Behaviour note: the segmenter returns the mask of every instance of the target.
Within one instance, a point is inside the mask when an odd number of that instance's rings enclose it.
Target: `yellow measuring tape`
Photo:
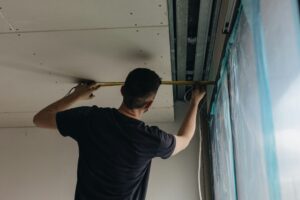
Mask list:
[[[204,85],[202,86],[209,85],[214,85],[215,83],[215,81],[162,81],[162,85]],[[102,86],[100,87],[111,86],[117,86],[122,85],[125,83],[123,82],[95,82],[96,86]]]

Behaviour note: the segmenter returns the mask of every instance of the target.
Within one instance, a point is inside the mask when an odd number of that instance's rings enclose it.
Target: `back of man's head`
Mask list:
[[[145,106],[149,97],[155,97],[156,94],[159,87],[161,83],[161,78],[153,71],[149,69],[143,68],[136,68],[128,74],[124,85],[122,89],[123,99],[123,103],[130,109],[134,109],[141,108]]]

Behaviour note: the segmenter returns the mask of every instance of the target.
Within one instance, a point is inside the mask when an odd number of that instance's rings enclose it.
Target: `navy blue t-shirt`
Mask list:
[[[155,126],[147,126],[144,122],[126,116],[120,113],[117,109],[111,108],[101,108],[95,106],[91,107],[79,107],[57,113],[56,118],[57,126],[60,133],[64,136],[69,136],[77,141],[79,148],[79,156],[77,174],[77,183],[75,195],[75,200],[141,200],[145,199],[151,163],[152,158],[157,157],[166,158],[170,157],[174,150],[175,146],[175,136],[166,133]]]

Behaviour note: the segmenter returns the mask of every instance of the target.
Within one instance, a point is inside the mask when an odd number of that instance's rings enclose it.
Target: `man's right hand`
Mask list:
[[[191,99],[191,103],[194,103],[199,104],[201,100],[202,100],[206,93],[203,86],[201,86],[195,85],[193,90]]]

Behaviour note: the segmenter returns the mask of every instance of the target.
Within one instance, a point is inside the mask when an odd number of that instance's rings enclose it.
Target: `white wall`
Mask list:
[[[155,158],[152,163],[152,167],[150,177],[148,191],[147,196],[147,200],[199,200],[197,178],[198,163],[199,139],[198,134],[195,134],[195,136],[187,149],[175,156],[165,160],[159,158]],[[180,126],[180,124],[183,119],[187,106],[182,103],[177,102],[175,105],[175,123],[159,123],[155,124],[168,133],[172,133],[176,134]]]
[[[54,131],[44,130],[36,128],[6,128],[0,130],[0,189],[1,199],[8,200],[73,200],[75,187],[78,151],[76,143],[71,138],[64,138]],[[174,157],[167,160],[157,159],[153,160],[147,196],[147,200],[198,200],[197,186],[198,138],[194,138],[187,150]],[[176,133],[179,127],[179,123],[181,116],[179,116],[175,123],[154,124],[171,133]],[[176,116],[184,114],[185,106],[181,104],[176,104]]]

